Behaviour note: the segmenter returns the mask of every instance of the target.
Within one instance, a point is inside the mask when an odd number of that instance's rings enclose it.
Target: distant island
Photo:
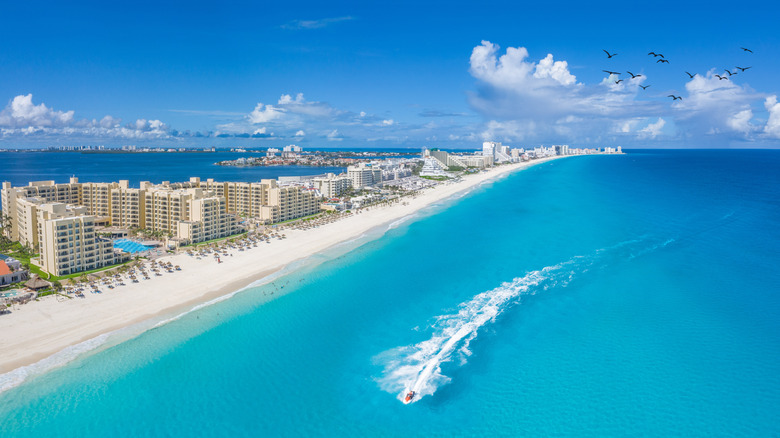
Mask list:
[[[272,166],[288,166],[292,165],[299,166],[324,167],[345,167],[361,163],[368,163],[375,159],[408,156],[412,153],[388,152],[375,151],[369,152],[345,151],[320,151],[304,152],[301,147],[294,145],[288,145],[281,150],[274,148],[270,148],[264,151],[255,150],[250,152],[265,154],[263,156],[245,157],[232,160],[225,160],[214,163],[215,165],[241,167]],[[249,152],[244,149],[231,149],[232,152]]]

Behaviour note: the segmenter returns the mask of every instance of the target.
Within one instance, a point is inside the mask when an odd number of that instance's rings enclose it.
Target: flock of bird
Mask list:
[[[729,80],[730,77],[744,72],[752,67],[751,66],[745,67],[741,67],[737,66],[736,68],[739,72],[735,71],[733,72],[728,69],[724,69],[728,76],[716,74],[714,76],[721,80]],[[663,54],[652,51],[647,54],[656,58],[658,58],[655,63],[668,64],[670,63]],[[618,55],[618,53],[611,53],[606,50],[602,50],[606,53],[608,60]],[[609,70],[601,70],[610,75],[618,76],[622,73]],[[644,76],[640,74],[635,74],[627,70],[627,72],[633,79]],[[671,94],[667,96],[673,99],[673,101],[682,100],[682,97]],[[753,51],[744,47],[740,47],[741,50],[752,54]],[[645,90],[652,85],[639,85],[639,87]],[[695,75],[685,71],[689,78],[693,79]],[[619,79],[614,81],[617,85],[624,81],[623,79]]]

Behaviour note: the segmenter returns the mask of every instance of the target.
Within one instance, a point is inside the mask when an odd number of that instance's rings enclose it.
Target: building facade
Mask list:
[[[347,169],[347,175],[352,182],[352,187],[358,189],[365,187],[370,187],[382,183],[382,172],[380,168],[372,166],[371,164],[365,163],[360,163],[353,166],[349,166]]]
[[[118,263],[129,259],[129,254],[114,249],[111,240],[98,237],[95,231],[95,216],[86,215],[86,207],[76,207],[60,203],[40,204],[38,208],[38,222],[40,255],[36,263],[44,270],[54,275],[60,276],[98,268]]]
[[[312,179],[313,187],[318,190],[323,197],[328,198],[339,197],[349,189],[352,185],[352,179],[348,176],[344,174],[337,175],[330,173],[324,177],[320,177]]]

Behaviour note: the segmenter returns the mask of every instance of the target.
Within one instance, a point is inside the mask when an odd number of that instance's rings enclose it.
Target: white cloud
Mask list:
[[[282,110],[278,109],[272,105],[265,105],[262,103],[258,103],[253,111],[247,115],[247,119],[251,124],[255,124],[266,123],[272,120],[280,118],[282,115]]]
[[[732,115],[728,120],[727,124],[732,130],[746,134],[747,134],[754,130],[754,126],[750,122],[753,117],[753,113],[751,109],[746,109]]]
[[[645,127],[639,130],[638,133],[640,138],[655,138],[661,134],[662,130],[666,123],[666,121],[662,118],[658,118],[658,120],[654,123],[649,124]]]
[[[509,142],[516,141],[523,141],[536,133],[536,123],[530,120],[522,121],[500,121],[492,120],[486,123],[486,128],[481,134],[481,139],[487,141],[505,141]]]
[[[764,105],[769,114],[767,122],[764,128],[765,135],[771,138],[780,139],[780,103],[778,103],[777,95],[773,95],[766,98]]]
[[[267,132],[267,128],[265,127],[260,127],[262,128],[257,129],[253,132],[253,136],[254,135],[266,134]]]
[[[763,96],[746,86],[741,86],[730,80],[720,80],[714,75],[714,71],[710,70],[706,75],[696,75],[685,84],[687,96],[673,105],[676,119],[689,135],[719,134],[744,138],[748,137],[756,128],[750,123],[754,116],[750,105]]]
[[[392,119],[384,119],[386,120],[382,120],[382,124],[386,126],[390,126],[394,124],[394,120]]]
[[[332,141],[339,141],[343,140],[343,138],[337,129],[333,129],[333,130],[327,133],[326,136],[327,140]]]
[[[568,71],[568,63],[565,61],[553,61],[553,54],[549,54],[537,63],[533,78],[551,78],[563,85],[571,85],[576,83],[576,77]]]
[[[302,130],[298,130],[295,134],[296,137],[301,137],[305,136],[305,132]]]
[[[5,137],[21,136],[25,137],[38,136],[42,137],[57,136],[80,137],[128,138],[133,139],[167,138],[171,136],[167,125],[159,120],[139,119],[122,127],[121,120],[108,115],[99,120],[75,119],[75,111],[57,111],[48,107],[44,103],[34,104],[32,94],[15,96],[0,113],[0,136]]]
[[[510,141],[581,141],[585,137],[605,141],[632,136],[642,139],[654,139],[666,133],[666,139],[688,140],[710,134],[718,134],[729,140],[755,140],[760,129],[752,107],[766,97],[747,86],[714,77],[714,70],[704,75],[696,75],[685,84],[685,93],[659,91],[657,96],[640,89],[646,78],[644,74],[629,79],[610,74],[598,83],[589,85],[579,82],[564,60],[555,61],[552,53],[537,61],[531,60],[525,47],[509,47],[502,56],[499,46],[486,40],[472,50],[469,72],[477,79],[477,90],[469,95],[470,105],[486,119],[483,135],[503,135]],[[773,119],[771,110],[777,102],[769,102],[765,105],[770,114],[763,136],[780,138],[780,105]],[[666,94],[682,94],[682,100],[667,103]]]
[[[491,119],[516,120],[532,120],[536,122],[535,132],[555,138],[559,133],[580,131],[607,132],[617,119],[626,119],[658,115],[660,106],[655,103],[634,100],[643,76],[616,84],[617,77],[611,75],[593,87],[577,82],[577,78],[570,72],[566,61],[555,61],[551,53],[537,62],[528,60],[528,50],[523,47],[508,47],[504,55],[498,56],[499,46],[484,40],[481,45],[474,47],[470,60],[470,72],[478,81],[478,91],[470,96],[470,103],[474,109]]]
[[[304,100],[303,93],[298,93],[295,99],[292,98],[291,95],[287,94],[283,94],[278,101],[278,105],[282,105],[298,103],[299,104],[304,102]]]
[[[356,18],[349,16],[344,16],[340,17],[327,18],[316,20],[293,20],[281,26],[283,29],[294,30],[303,30],[323,28],[330,25],[342,22],[354,20]]]
[[[0,114],[0,126],[10,128],[41,127],[62,127],[70,125],[74,119],[74,111],[55,111],[49,108],[44,104],[35,105],[32,101],[32,94],[15,96]]]
[[[112,128],[116,128],[120,127],[121,123],[121,119],[115,118],[109,115],[107,115],[102,118],[98,124],[101,128],[107,129]]]

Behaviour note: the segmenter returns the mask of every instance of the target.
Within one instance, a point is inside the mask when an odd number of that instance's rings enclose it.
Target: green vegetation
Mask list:
[[[464,169],[463,167],[459,166],[448,166],[448,171],[454,172],[463,171]]]
[[[323,214],[322,212],[319,212],[314,214],[284,221],[275,223],[271,225],[276,225],[287,224],[292,222],[301,221],[308,221],[314,219]]]
[[[69,279],[102,271],[122,266],[130,262],[107,266],[88,271],[61,276],[54,276],[44,271],[39,267],[29,261],[39,255],[34,253],[29,247],[22,246],[19,242],[0,242],[0,253],[10,256],[20,261],[24,269],[28,269],[31,274],[36,274],[41,278],[59,284],[60,280]]]
[[[182,246],[179,248],[185,248],[196,247],[206,245],[217,242],[225,241],[226,240],[239,238],[247,234],[247,232],[237,234],[233,235],[215,239],[205,241],[187,245]]]
[[[0,252],[16,259],[20,261],[24,269],[26,269],[42,278],[48,278],[48,274],[40,269],[38,266],[31,264],[30,259],[39,256],[35,254],[31,248],[27,246],[23,246],[20,242],[16,242],[5,241],[0,243]]]
[[[420,178],[422,178],[435,181],[444,181],[450,179],[450,177],[444,176],[423,176]]]
[[[134,261],[132,260],[118,264],[111,265],[87,271],[82,271],[75,273],[62,276],[48,276],[48,274],[40,277],[49,281],[58,282],[61,280],[70,279],[78,277],[86,278],[87,276],[91,274],[116,268],[126,265]]]

